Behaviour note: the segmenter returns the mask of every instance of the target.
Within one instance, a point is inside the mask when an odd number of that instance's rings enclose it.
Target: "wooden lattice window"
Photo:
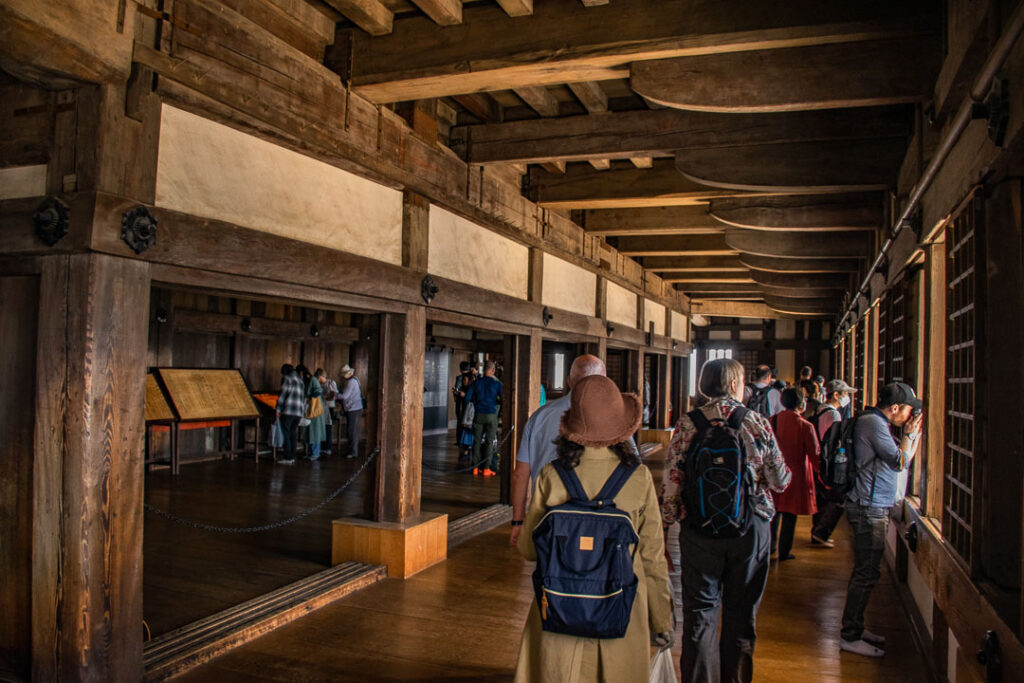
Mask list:
[[[984,270],[979,267],[979,256],[983,254],[983,218],[979,203],[972,202],[947,226],[946,301],[946,349],[945,435],[943,535],[968,566],[973,566],[981,537],[976,533],[981,499],[977,488],[982,480],[979,460],[976,456],[980,449],[981,432],[977,427],[977,415],[981,414],[980,398],[982,393],[977,374],[977,349],[982,346],[982,328],[977,314],[979,303],[984,302]]]
[[[753,382],[756,378],[756,372],[759,365],[759,359],[760,355],[758,349],[740,349],[736,359],[743,367],[748,382]]]
[[[887,349],[887,372],[884,383],[893,382],[909,382],[907,358],[907,344],[909,321],[907,313],[908,294],[909,286],[908,279],[904,277],[895,284],[890,293]]]
[[[887,292],[882,295],[877,305],[878,317],[878,341],[876,381],[879,392],[886,383],[889,371],[888,365],[889,343],[891,336],[891,325],[889,313],[889,293]]]
[[[868,315],[865,315],[857,325],[855,333],[854,362],[854,381],[851,385],[859,389],[854,395],[854,406],[857,413],[864,409],[864,397],[867,390],[865,381],[866,343],[868,328]]]

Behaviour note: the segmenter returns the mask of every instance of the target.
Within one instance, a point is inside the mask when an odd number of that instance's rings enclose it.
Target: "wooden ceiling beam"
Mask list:
[[[729,272],[734,271],[747,272],[748,268],[743,264],[737,256],[697,256],[669,257],[657,256],[642,258],[642,265],[646,270],[661,273],[686,272],[706,272],[710,271]]]
[[[644,159],[681,150],[742,146],[769,143],[802,142],[875,138],[901,138],[909,135],[912,128],[911,112],[904,107],[882,107],[854,110],[723,115],[667,109],[645,110],[517,121],[485,125],[452,127],[451,147],[469,163],[530,162],[552,159],[579,161],[595,158],[629,159],[640,168],[647,163]]]
[[[559,112],[559,102],[545,86],[523,86],[525,87],[515,88],[514,91],[525,103],[542,117],[556,117]]]
[[[930,97],[940,63],[941,44],[937,34],[930,31],[921,35],[893,39],[798,47],[781,50],[759,50],[637,62],[631,65],[630,83],[633,90],[646,99],[670,107],[698,111],[733,113],[755,113],[874,106],[919,102]]]
[[[606,171],[598,171],[582,167],[572,167],[563,175],[544,174],[531,167],[528,196],[544,208],[574,209],[627,208],[635,207],[684,206],[706,203],[712,198],[750,194],[729,190],[723,190],[705,187],[683,177],[677,172],[671,160],[656,162],[652,169],[616,168]]]
[[[725,232],[724,240],[729,247],[741,253],[741,260],[745,254],[794,259],[802,258],[815,259],[845,259],[866,257],[871,245],[871,235],[861,232],[829,233],[816,236],[790,232],[775,232],[768,234],[763,231],[730,229]]]
[[[355,60],[352,76],[355,91],[376,103],[435,98],[455,94],[550,84],[626,78],[630,62],[705,54],[794,47],[916,35],[923,16],[935,11],[928,0],[866,0],[822,5],[818,0],[795,0],[785,3],[765,3],[760,0],[735,0],[725,13],[714,3],[695,2],[685,8],[663,0],[624,0],[583,11],[578,0],[544,0],[528,19],[513,18],[495,3],[465,7],[462,23],[442,32],[421,16],[401,20],[390,35],[375,38],[353,33]],[[442,19],[454,20],[454,0],[416,0],[425,11],[434,2],[447,9]]]
[[[580,0],[582,4],[586,7],[592,7],[609,4],[610,0]]]
[[[735,285],[753,285],[757,284],[749,275],[749,273],[739,273],[728,271],[721,272],[689,273],[670,275],[663,277],[664,281],[671,283],[686,283],[687,285],[698,284]]]
[[[649,157],[630,157],[629,159],[632,164],[637,168],[651,168],[653,164],[653,158]]]
[[[737,251],[727,244],[723,235],[699,235],[692,236],[626,237],[619,238],[617,247],[620,254],[631,257],[640,256],[683,256],[687,255],[702,256],[725,256],[734,255]]]
[[[587,111],[591,114],[603,113],[608,111],[608,97],[598,82],[588,81],[583,82],[569,83],[567,85]]]
[[[533,14],[533,8],[534,0],[497,0],[498,3],[508,16],[513,17],[527,16]]]
[[[796,298],[784,297],[772,294],[765,294],[764,299],[766,304],[770,307],[781,313],[805,315],[834,315],[839,312],[841,301],[839,297],[829,298]]]
[[[755,283],[749,282],[724,282],[720,283],[712,282],[682,282],[676,283],[676,288],[688,294],[700,295],[713,293],[722,294],[736,294],[761,295],[762,291],[761,287]]]
[[[622,209],[589,210],[584,213],[581,224],[588,233],[605,236],[675,234],[712,234],[722,231],[722,226],[708,215],[706,205],[693,206]]]
[[[715,301],[703,297],[696,299],[691,299],[691,313],[703,316],[716,316],[763,319],[776,319],[782,317],[779,313],[765,304],[742,301]]]
[[[750,269],[768,272],[787,273],[825,273],[836,272],[857,273],[863,264],[863,260],[855,258],[824,258],[820,259],[808,258],[791,258],[762,256],[752,254],[740,253],[738,260]]]
[[[610,160],[606,159],[590,159],[589,163],[594,169],[599,170],[606,170],[610,169]]]
[[[484,93],[475,94],[455,95],[451,98],[484,124],[501,121],[502,116],[501,107],[493,98]]]
[[[820,289],[829,289],[843,291],[851,288],[850,277],[849,273],[805,274],[798,274],[776,273],[755,270],[750,272],[750,276],[759,284],[769,287],[787,289],[815,288]]]
[[[811,195],[722,199],[713,201],[708,214],[721,224],[741,228],[771,230],[844,231],[857,230],[876,230],[883,225],[883,197],[878,193],[854,193],[817,196]]]
[[[565,174],[566,170],[566,163],[563,161],[548,161],[539,165],[547,172],[553,174]]]
[[[906,153],[906,140],[902,138],[877,138],[866,140],[842,140],[753,145],[727,148],[682,150],[676,153],[676,168],[686,177],[699,184],[725,189],[782,193],[820,193],[880,190],[895,186],[898,172]]]
[[[394,13],[378,0],[325,0],[325,2],[372,36],[380,36],[392,33]]]
[[[463,11],[462,0],[410,0],[435,23],[442,26],[452,26],[462,23],[463,17]],[[411,99],[428,99],[426,98],[408,98]]]

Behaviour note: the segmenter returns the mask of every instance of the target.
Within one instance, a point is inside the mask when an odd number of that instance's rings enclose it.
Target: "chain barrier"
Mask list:
[[[300,520],[314,513],[332,501],[354,482],[380,453],[379,446],[372,451],[360,466],[344,483],[316,505],[292,516],[259,526],[237,527],[212,525],[181,517],[148,503],[144,503],[145,510],[173,522],[195,529],[219,533],[235,534],[242,533],[255,533],[280,528]]]
[[[434,466],[428,463],[423,463],[423,466],[433,471],[445,473],[456,474],[468,472],[479,467],[487,462],[489,458],[485,458],[477,463],[464,467],[452,470],[447,468]],[[501,449],[515,431],[516,426],[513,423],[500,442],[494,447],[494,453],[500,454]]]

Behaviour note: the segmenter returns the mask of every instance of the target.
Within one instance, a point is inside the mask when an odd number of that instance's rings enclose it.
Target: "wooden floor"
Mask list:
[[[330,566],[331,520],[362,513],[365,473],[333,502],[298,522],[276,530],[247,534],[222,534],[188,528],[147,512],[144,530],[144,616],[153,636],[163,633],[314,574]],[[333,456],[316,462],[300,459],[292,466],[274,465],[268,458],[256,463],[250,458],[184,464],[177,478],[164,468],[146,474],[146,502],[183,517],[221,526],[253,526],[291,516],[318,503],[351,476],[360,461]],[[451,521],[499,501],[498,478],[473,477],[471,473],[455,473],[457,454],[452,437],[430,436],[424,443],[423,510],[447,513]]]
[[[500,528],[477,537],[452,550],[448,561],[405,581],[389,579],[327,607],[182,676],[189,681],[511,681],[523,626],[531,598],[529,577],[533,567],[508,546],[508,529]],[[890,638],[886,657],[878,661],[838,652],[839,624],[851,562],[847,524],[840,523],[835,550],[814,549],[806,543],[810,529],[802,517],[793,561],[774,565],[759,617],[759,637],[755,658],[755,680],[788,683],[800,681],[926,681],[922,657],[916,651],[889,572],[885,571],[867,612],[868,626]]]

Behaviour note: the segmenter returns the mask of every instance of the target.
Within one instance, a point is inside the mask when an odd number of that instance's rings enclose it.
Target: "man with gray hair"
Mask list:
[[[516,546],[525,515],[528,493],[542,468],[556,459],[557,454],[554,442],[559,437],[559,424],[562,416],[569,408],[571,391],[574,384],[584,377],[592,375],[606,376],[605,362],[593,355],[585,354],[576,358],[572,364],[566,383],[570,391],[558,399],[549,402],[532,414],[524,427],[512,479],[512,493],[513,517],[510,544]]]

